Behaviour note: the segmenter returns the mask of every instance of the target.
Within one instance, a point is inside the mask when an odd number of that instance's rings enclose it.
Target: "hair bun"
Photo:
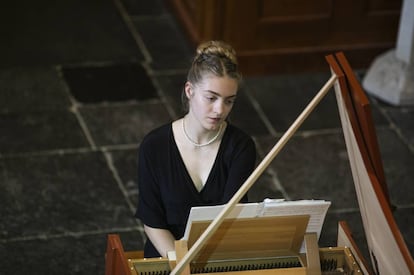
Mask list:
[[[209,41],[199,45],[196,52],[197,53],[195,58],[196,60],[204,55],[210,56],[214,56],[223,57],[228,59],[235,64],[237,64],[237,59],[235,50],[228,44],[222,41]]]

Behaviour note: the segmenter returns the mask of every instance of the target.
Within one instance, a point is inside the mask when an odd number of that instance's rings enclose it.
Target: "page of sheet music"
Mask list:
[[[279,200],[265,199],[263,203],[262,212],[257,216],[279,216],[302,215],[309,215],[310,218],[306,232],[316,232],[319,239],[325,217],[331,202],[323,200],[308,200],[286,201]]]

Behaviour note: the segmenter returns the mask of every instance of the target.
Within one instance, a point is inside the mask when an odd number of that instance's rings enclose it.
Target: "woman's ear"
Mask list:
[[[185,84],[185,88],[184,86],[186,96],[189,100],[191,98],[193,94],[192,87],[191,83],[187,81]]]

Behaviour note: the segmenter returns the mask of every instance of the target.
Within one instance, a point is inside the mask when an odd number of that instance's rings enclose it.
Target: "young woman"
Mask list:
[[[148,238],[144,250],[145,257],[165,257],[168,251],[174,250],[174,242],[183,236],[190,209],[194,206],[226,204],[254,170],[256,155],[255,143],[249,136],[226,120],[236,99],[241,76],[238,69],[235,51],[229,45],[219,41],[210,41],[200,45],[189,70],[183,93],[188,112],[184,117],[153,130],[145,137],[139,148],[138,172],[139,200],[136,216],[143,222],[145,232]],[[247,195],[242,201],[247,202]]]

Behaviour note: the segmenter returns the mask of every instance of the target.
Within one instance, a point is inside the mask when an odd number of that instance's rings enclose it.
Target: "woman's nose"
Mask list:
[[[215,105],[214,106],[214,112],[218,114],[222,114],[224,111],[225,106],[223,102],[221,101],[217,101]]]

